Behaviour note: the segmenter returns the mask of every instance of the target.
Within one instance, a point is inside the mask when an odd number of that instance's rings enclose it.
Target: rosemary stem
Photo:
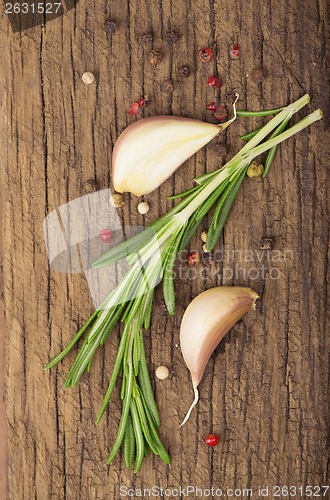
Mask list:
[[[205,187],[186,208],[181,211],[181,215],[184,219],[188,220],[189,218],[209,196],[213,193],[216,188],[232,174],[235,170],[243,165],[242,159],[236,155],[236,159],[234,162],[230,161],[223,167],[219,170],[217,174],[212,177],[209,183],[205,183]]]
[[[323,115],[322,110],[318,109],[306,117],[301,120],[296,124],[277,136],[267,141],[252,149],[247,153],[243,156],[250,162],[256,157],[275,146],[286,140],[310,125],[316,121],[321,120]]]

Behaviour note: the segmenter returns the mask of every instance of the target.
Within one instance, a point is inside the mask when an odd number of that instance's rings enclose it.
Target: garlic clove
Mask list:
[[[194,390],[195,398],[182,425],[187,421],[193,408],[198,403],[198,392],[197,388],[202,378],[206,366],[212,353],[226,334],[245,313],[255,308],[255,302],[259,297],[254,291],[249,288],[241,287],[233,287],[223,286],[210,289],[197,296],[189,305],[184,314],[181,325],[180,334],[180,341],[182,353],[186,364],[190,371]]]
[[[236,111],[233,118],[224,124],[212,124],[183,117],[169,116],[162,116],[150,117],[139,120],[128,127],[119,137],[114,147],[112,161],[112,174],[114,187],[117,192],[130,192],[138,196],[148,194],[156,189],[184,162],[210,141],[230,124],[236,117]]]

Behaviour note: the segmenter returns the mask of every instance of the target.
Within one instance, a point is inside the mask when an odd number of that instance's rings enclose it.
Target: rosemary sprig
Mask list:
[[[305,96],[285,108],[266,113],[276,115],[272,120],[258,131],[241,150],[224,167],[196,179],[199,185],[181,194],[182,200],[164,215],[139,234],[109,250],[94,261],[93,268],[101,267],[125,258],[131,266],[124,278],[93,314],[65,349],[44,368],[50,369],[68,354],[84,334],[85,338],[65,382],[65,387],[76,386],[84,372],[89,370],[98,347],[103,344],[119,320],[124,324],[120,344],[108,388],[97,419],[99,423],[109,402],[119,376],[122,375],[121,397],[122,401],[122,414],[116,439],[107,462],[112,462],[124,442],[124,458],[128,467],[134,466],[134,472],[138,471],[149,448],[168,465],[170,458],[158,434],[160,420],[148,373],[143,341],[143,327],[148,328],[150,324],[154,288],[163,278],[163,290],[166,306],[170,315],[175,314],[175,295],[173,277],[173,269],[177,253],[187,246],[204,217],[214,205],[215,209],[206,243],[208,250],[213,249],[220,236],[246,172],[248,166],[254,158],[268,150],[273,151],[281,142],[323,117],[319,109],[283,132],[290,117],[309,102],[309,95]],[[271,137],[262,143],[267,136]]]

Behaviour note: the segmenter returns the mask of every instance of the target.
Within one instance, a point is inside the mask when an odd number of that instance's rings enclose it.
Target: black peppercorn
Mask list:
[[[190,76],[191,72],[190,68],[186,65],[184,65],[179,68],[179,74],[181,77],[188,78]]]
[[[179,38],[179,35],[173,30],[168,30],[165,34],[165,41],[170,45],[171,45],[177,42]]]
[[[273,247],[273,240],[270,238],[263,238],[261,241],[261,249],[264,250],[271,250]]]
[[[153,36],[152,33],[143,33],[139,38],[140,42],[144,45],[149,45],[151,44],[153,40]]]
[[[203,261],[204,265],[208,267],[211,267],[215,265],[215,260],[212,254],[209,253],[205,255]]]
[[[162,54],[159,51],[155,50],[151,50],[149,54],[149,61],[151,65],[157,65],[161,62],[162,58]]]
[[[225,104],[220,104],[217,108],[214,114],[215,118],[220,121],[226,121],[228,117],[228,113]]]
[[[161,87],[162,89],[165,93],[169,93],[173,92],[174,88],[173,82],[170,80],[166,80],[162,85]]]
[[[149,101],[149,96],[147,95],[145,95],[139,99],[139,105],[141,108],[145,108],[149,105],[150,99]]]
[[[97,183],[94,179],[88,179],[84,184],[84,188],[85,192],[89,194],[94,192],[97,191],[98,188]]]
[[[117,28],[115,22],[109,19],[107,20],[106,20],[104,25],[104,29],[107,34],[107,35],[111,35],[115,33]]]

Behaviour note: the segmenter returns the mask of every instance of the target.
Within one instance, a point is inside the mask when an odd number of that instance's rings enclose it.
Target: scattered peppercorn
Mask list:
[[[209,48],[203,48],[198,51],[199,58],[202,62],[206,63],[210,62],[213,58],[213,50]]]
[[[163,366],[159,366],[156,370],[156,377],[161,380],[167,379],[169,375],[169,371],[167,367]]]
[[[117,29],[116,23],[113,20],[109,19],[107,20],[106,20],[104,25],[104,29],[107,35],[111,35],[115,33]]]
[[[191,73],[191,69],[186,65],[184,65],[179,68],[179,75],[182,77],[187,78],[189,77]]]
[[[224,121],[226,121],[228,117],[228,113],[225,104],[221,103],[223,104],[218,105],[214,114],[215,118],[221,122]]]
[[[215,102],[211,102],[207,104],[206,108],[207,110],[213,112],[213,114],[216,110],[216,104]]]
[[[207,82],[209,86],[214,87],[219,87],[219,89],[223,85],[221,81],[213,75],[211,75],[208,79],[208,81]]]
[[[156,65],[160,64],[160,63],[162,60],[162,56],[161,52],[160,52],[156,50],[151,50],[149,54],[149,60],[150,64],[155,66]]]
[[[139,110],[139,103],[137,102],[133,102],[130,109],[126,113],[132,116],[136,116],[138,114]]]
[[[205,442],[208,446],[212,447],[217,445],[219,441],[219,437],[215,434],[210,434],[205,437]]]
[[[144,215],[144,214],[148,213],[149,209],[149,207],[148,203],[145,202],[141,202],[141,204],[140,202],[137,208],[139,213]]]
[[[252,74],[252,78],[255,83],[260,83],[264,80],[265,76],[265,72],[264,71],[261,67],[256,67],[258,68],[253,69]]]
[[[117,193],[116,193],[110,196],[110,202],[111,206],[115,207],[116,208],[122,207],[124,204],[123,200],[121,195]]]
[[[108,242],[112,239],[113,234],[111,230],[107,229],[105,229],[100,232],[100,238],[103,242],[107,243]]]
[[[153,34],[151,33],[143,33],[139,38],[142,44],[145,45],[150,45],[152,43],[153,39]]]
[[[261,249],[264,250],[271,250],[273,246],[273,240],[269,238],[263,238],[261,241]]]
[[[239,49],[239,45],[237,42],[230,51],[230,54],[232,59],[236,59],[239,58],[240,54]]]
[[[247,170],[247,176],[251,178],[256,178],[260,177],[263,173],[264,172],[264,168],[262,164],[258,164],[257,161],[253,160],[249,166]]]
[[[164,38],[166,42],[170,45],[174,44],[178,41],[179,37],[178,33],[173,30],[168,30],[165,34]]]
[[[89,85],[93,83],[95,79],[93,73],[89,72],[85,72],[82,76],[82,81],[87,85]]]
[[[188,263],[191,267],[192,266],[199,264],[201,259],[199,252],[196,251],[192,251],[188,256]]]
[[[139,106],[142,108],[144,108],[148,106],[149,104],[149,97],[146,95],[145,95],[139,99]]]
[[[215,265],[215,260],[213,256],[209,253],[204,257],[204,264],[208,267],[213,267],[211,266]]]
[[[201,240],[205,243],[207,239],[207,232],[205,231],[204,230],[201,234]]]
[[[86,193],[92,193],[96,191],[97,191],[97,182],[93,179],[88,179],[84,184],[84,189]]]
[[[174,89],[174,85],[172,81],[171,80],[167,80],[162,84],[161,88],[163,92],[168,93],[172,93]]]

